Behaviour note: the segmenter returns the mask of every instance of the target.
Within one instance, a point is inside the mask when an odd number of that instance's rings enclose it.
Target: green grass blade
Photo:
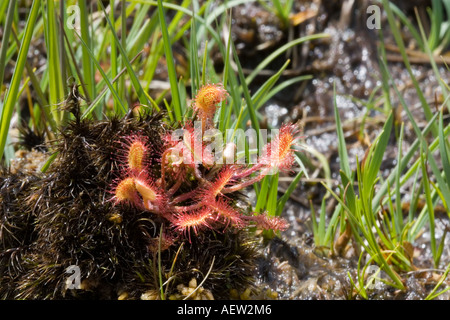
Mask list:
[[[6,60],[6,56],[7,52],[9,39],[10,37],[14,13],[16,5],[15,1],[10,1],[8,7],[8,9],[5,22],[3,29],[3,36],[1,45],[0,60],[0,84],[4,83],[3,82],[4,73]],[[1,113],[1,108],[0,110],[0,115]]]
[[[342,208],[341,204],[338,204],[335,209],[329,221],[328,226],[325,233],[323,243],[321,244],[332,247],[332,244],[333,240],[337,227],[339,219],[341,215]],[[322,200],[325,201],[326,199]]]
[[[264,99],[275,84],[279,79],[282,74],[282,72],[286,69],[290,62],[290,60],[287,60],[277,73],[270,77],[255,93],[252,97],[252,102],[255,107],[255,111],[256,110],[264,103],[263,97]]]
[[[231,43],[231,47],[234,58],[238,71],[238,73],[242,88],[247,108],[249,112],[251,121],[253,129],[255,129],[257,133],[257,145],[260,146],[260,128],[259,124],[253,104],[249,91],[248,87],[246,83],[243,71],[236,51],[233,43]]]
[[[401,171],[402,171],[400,166],[402,157],[402,149],[404,129],[404,122],[401,125],[397,151],[398,153],[397,158],[397,162],[395,180],[395,194],[396,200],[395,218],[397,230],[396,230],[399,235],[403,227],[403,216],[401,198],[401,194],[400,190],[401,188],[400,181]]]
[[[362,167],[363,181],[363,187],[373,188],[376,178],[380,169],[383,158],[389,139],[393,123],[393,112],[391,112],[384,126],[381,134],[377,138],[372,145]]]
[[[52,107],[51,111],[54,119],[57,125],[62,121],[61,117],[61,113],[56,106],[64,100],[64,92],[60,66],[60,58],[58,44],[59,43],[57,33],[56,34],[58,28],[56,24],[54,2],[52,1],[47,1],[46,19],[44,19],[44,25],[46,30],[45,34],[46,44],[48,49],[47,64],[49,72],[49,102]]]
[[[340,173],[341,179],[344,190],[345,197],[344,197],[346,205],[347,205],[352,212],[356,212],[357,211],[356,207],[357,203],[356,205],[357,200],[353,185],[353,181],[348,177],[347,177],[345,173],[341,168]]]
[[[228,79],[229,73],[231,69],[230,61],[231,35],[231,28],[232,22],[231,24],[232,18],[229,14],[228,21],[228,36],[227,40],[226,47],[227,48],[224,62],[223,79],[223,85],[226,90],[228,86]],[[231,118],[231,113],[233,109],[231,106],[226,107],[226,101],[223,101],[220,108],[219,113],[219,120],[218,122],[219,128],[223,133],[228,127],[228,122]]]
[[[86,109],[83,114],[82,113],[81,119],[83,119],[90,115],[92,112],[105,96],[107,92],[108,87],[105,87],[101,93],[94,99]],[[127,110],[123,104],[121,104],[121,100],[114,99],[118,102],[120,112],[117,114],[124,114],[128,111]],[[118,82],[117,81],[126,70],[126,68],[125,68],[120,71],[112,81],[111,84],[113,84],[113,88],[114,88],[114,84]],[[142,51],[136,55],[130,62],[131,63],[132,63],[143,53]],[[158,107],[150,97],[146,97],[151,101],[152,105],[159,111]]]
[[[259,189],[259,193],[257,198],[257,202],[254,210],[255,212],[259,212],[266,207],[267,197],[268,192],[270,188],[270,182],[272,177],[271,176],[268,176],[264,177],[261,183],[261,188]]]
[[[263,60],[250,74],[246,79],[246,84],[249,85],[260,72],[262,70],[268,65],[277,57],[290,48],[291,48],[304,42],[329,37],[329,35],[324,33],[321,33],[303,37],[289,42],[279,48],[272,53]]]
[[[278,200],[277,207],[276,216],[280,216],[285,205],[292,193],[296,188],[304,172],[303,173],[303,170],[298,173],[297,174],[292,181],[287,189],[284,193],[282,197]]]
[[[120,42],[118,37],[105,9],[102,3],[100,1],[99,3],[104,13],[104,15],[108,23],[108,25],[113,36],[116,44],[122,56],[122,60],[127,68],[128,74],[130,76],[131,82],[141,104],[150,105],[150,101],[147,98],[141,86],[138,78],[134,70],[131,65],[130,61],[128,58],[124,48]]]
[[[18,98],[17,96],[19,89],[23,72],[25,67],[25,63],[34,29],[35,24],[40,7],[40,0],[35,0],[32,5],[25,28],[25,32],[22,41],[13,75],[11,81],[10,86],[5,98],[0,119],[1,120],[0,129],[0,159],[2,158],[9,130],[10,123],[14,108]]]
[[[210,32],[211,27],[211,23],[213,22],[228,9],[239,5],[248,3],[257,1],[255,0],[233,0],[229,1],[226,1],[225,3],[218,5],[210,12],[208,12],[208,15],[206,19],[200,27],[197,34],[200,39],[204,37],[205,29],[209,30]],[[220,38],[218,39],[216,38],[217,41],[220,42]]]
[[[428,45],[431,50],[433,50],[437,48],[439,44],[441,27],[443,18],[443,9],[441,0],[432,0],[432,9],[427,8],[430,18],[431,24],[431,28],[428,40]]]
[[[426,300],[430,300],[434,299],[438,296],[444,293],[449,290],[450,290],[450,287],[448,287],[437,293],[436,294],[437,289],[441,286],[447,277],[450,271],[450,263],[446,268],[445,272],[444,273],[436,285],[433,289],[428,295],[425,299]]]
[[[397,25],[393,14],[390,8],[388,0],[382,0],[383,6],[387,14],[388,22],[395,40],[398,47],[404,63],[412,82],[422,106],[426,118],[429,122],[433,115],[431,109],[425,97],[413,72],[407,55],[406,50],[401,33]],[[432,131],[434,136],[437,137],[438,133],[438,129],[436,125],[433,125]]]
[[[83,77],[87,84],[87,90],[88,90],[85,94],[88,99],[92,99],[95,95],[95,78],[94,67],[91,58],[91,56],[88,51],[89,49],[92,53],[92,44],[91,37],[89,31],[89,20],[88,22],[89,15],[86,0],[79,0],[78,3],[80,10],[80,26],[81,38],[87,46],[82,46],[82,66],[84,77]]]
[[[252,104],[254,107],[253,109],[256,111],[269,99],[277,93],[289,85],[298,81],[301,81],[309,78],[309,76],[296,77],[296,78],[288,80],[271,90],[274,85],[278,80],[282,74],[283,70],[287,67],[290,62],[291,61],[287,60],[280,70],[266,81],[255,93],[251,98]],[[248,109],[243,110],[242,119],[247,119]]]
[[[373,210],[377,211],[383,198],[387,192],[388,183],[393,184],[395,180],[396,171],[396,167],[389,175],[387,179],[383,183],[378,190],[377,194],[374,196],[373,205]],[[420,142],[417,138],[402,158],[400,166],[399,165],[400,170],[404,170],[417,151],[420,146]],[[402,178],[401,185],[412,175],[416,172],[420,163],[418,159],[416,162],[408,171]],[[437,113],[433,118],[422,131],[420,135],[426,135],[431,131],[432,125],[437,117]],[[437,141],[434,141],[430,147],[430,150],[433,151],[437,145]],[[445,134],[450,134],[450,127],[449,130],[446,130]]]
[[[120,42],[116,42],[117,45],[122,44],[122,47],[126,47],[126,37],[127,33],[126,26],[127,17],[126,10],[127,12],[126,6],[126,2],[125,0],[121,0],[121,37]],[[119,80],[118,87],[119,89],[118,93],[122,103],[126,103],[126,96],[125,77],[121,77]],[[123,59],[121,59],[120,67],[124,69],[124,63]],[[131,9],[131,6],[128,7]]]
[[[278,185],[279,176],[279,172],[272,176],[272,179],[269,192],[269,196],[267,202],[266,209],[267,207],[267,214],[270,216],[274,216],[276,215],[277,205]]]
[[[0,3],[0,24],[5,21],[6,17],[5,13],[7,10],[9,3],[13,1],[4,1]]]
[[[351,167],[350,169],[349,163],[348,156],[345,139],[339,112],[336,101],[336,86],[334,83],[333,90],[334,113],[335,115],[336,128],[338,139],[338,153],[340,161],[339,162],[342,170],[349,179],[352,175]]]
[[[108,78],[108,77],[102,68],[99,62],[96,60],[94,55],[87,45],[78,33],[74,33],[78,36],[81,43],[86,50],[87,54],[89,55],[91,59],[94,63],[110,90],[114,97],[120,104],[121,108],[124,110],[128,110],[122,102],[117,92],[114,88],[111,82]]]
[[[425,197],[427,205],[428,218],[430,230],[430,237],[431,249],[433,257],[435,263],[435,267],[438,266],[436,242],[435,233],[435,227],[434,208],[432,199],[431,195],[429,179],[426,164],[426,158],[427,148],[423,145],[422,145],[420,157],[421,162],[422,174],[424,181],[424,185]]]
[[[66,84],[67,76],[66,56],[64,40],[64,31],[65,11],[65,3],[62,1],[60,1],[60,7],[59,5],[60,10],[59,15],[60,19],[58,25],[59,35],[58,33],[59,39],[59,59],[62,81],[63,93],[65,97],[68,93],[68,89]]]
[[[137,8],[132,25],[128,33],[128,38],[131,39],[135,39],[139,36],[138,35],[143,28],[143,24],[145,24],[145,21],[147,17],[148,12],[150,8],[150,4],[142,4],[141,6]],[[113,22],[112,18],[110,22]],[[128,47],[125,48],[128,50]]]
[[[449,187],[442,177],[442,176],[435,159],[433,157],[429,157],[428,161],[431,168],[433,172],[435,178],[440,188],[445,199],[446,203],[450,203],[450,189]],[[406,113],[417,136],[420,143],[426,145],[427,143],[424,136],[420,130],[409,107],[400,93],[396,85],[392,84],[393,87]],[[429,125],[431,126],[431,130],[434,128],[439,129],[435,121],[437,119],[438,113],[437,113],[429,120]],[[444,137],[446,137],[448,133],[444,133]],[[439,140],[434,140],[437,142]]]
[[[313,234],[314,242],[316,246],[318,246],[322,245],[320,236],[319,235],[319,228],[317,222],[317,217],[312,200],[310,200],[310,208],[312,224]],[[324,202],[324,200],[321,201]]]
[[[439,114],[439,148],[442,161],[443,170],[446,178],[448,188],[450,189],[450,168],[449,153],[448,144],[445,142],[449,141],[445,138],[444,132],[443,119],[443,111],[441,110]],[[450,206],[450,203],[447,203],[448,206]]]
[[[114,36],[111,40],[110,45],[110,49],[111,73],[111,77],[114,78],[117,76],[118,69],[119,63],[118,65],[117,45],[117,41],[115,37]],[[110,15],[109,19],[114,26],[115,22],[114,14],[115,8],[115,0],[110,0]],[[120,108],[120,104],[114,99],[113,103],[114,105],[114,113],[119,115],[122,110]],[[119,90],[118,83],[113,83],[113,86],[117,92]],[[110,30],[111,34],[114,30]]]
[[[206,83],[206,70],[207,60],[209,59],[208,54],[208,41],[205,41],[203,56],[202,70],[201,77],[201,84],[203,87]]]
[[[398,8],[393,2],[390,2],[389,4],[392,11],[394,13],[398,16],[401,21],[406,27],[407,27],[408,33],[409,31],[416,41],[421,51],[425,50],[424,42],[423,42],[422,38],[416,28],[413,24],[408,18],[403,11]]]
[[[287,13],[286,13],[284,8],[281,2],[281,0],[273,0],[272,2],[276,10],[276,13],[278,17],[281,21],[283,25],[283,27],[287,27],[289,22]]]
[[[45,173],[56,158],[58,156],[59,152],[55,152],[49,156],[47,160],[41,168],[40,171],[43,173]]]
[[[37,100],[45,118],[46,123],[50,126],[52,132],[56,133],[57,129],[56,123],[54,119],[49,112],[50,106],[40,86],[40,84],[33,70],[28,61],[26,61],[25,66],[34,90],[36,93]],[[13,32],[14,37],[17,42],[19,41]]]
[[[194,18],[190,18],[192,19],[191,24],[190,35],[191,33],[190,42],[190,47],[188,53],[189,53],[190,67],[191,89],[191,97],[194,97],[200,87],[200,73],[198,61],[198,55],[197,32],[197,22]]]
[[[325,226],[326,220],[326,201],[325,197],[322,201],[321,205],[321,209],[320,213],[318,229],[320,242],[321,245],[327,245],[326,238],[326,224]]]
[[[182,116],[181,103],[179,94],[178,89],[178,81],[173,56],[171,45],[171,41],[169,36],[165,19],[165,13],[163,5],[162,0],[158,0],[158,8],[159,18],[163,40],[164,50],[166,57],[170,85],[171,87],[172,99],[173,109],[175,116],[176,121],[182,121]]]
[[[290,79],[284,81],[276,86],[271,90],[267,90],[267,93],[263,95],[260,97],[256,98],[257,93],[259,93],[260,89],[265,90],[264,86],[265,87],[267,83],[270,87],[273,85],[270,83],[268,83],[271,79],[270,79],[265,83],[263,85],[254,95],[251,99],[256,99],[254,103],[255,105],[255,110],[257,110],[263,105],[270,99],[278,93],[290,86],[298,82],[312,79],[314,77],[311,75],[304,75],[302,76],[294,77]],[[277,76],[278,72],[277,74],[273,76],[273,77]],[[281,72],[280,75],[282,74]]]
[[[450,111],[450,104],[448,100],[449,98],[448,89],[447,85],[443,80],[441,77],[440,73],[435,60],[435,55],[432,51],[430,47],[426,45],[424,50],[428,56],[430,61],[431,66],[435,74],[437,80],[442,91],[442,94],[447,105],[448,110]],[[416,13],[417,17],[417,21],[422,38],[424,42],[427,42],[424,29],[421,21],[419,17],[417,11]]]

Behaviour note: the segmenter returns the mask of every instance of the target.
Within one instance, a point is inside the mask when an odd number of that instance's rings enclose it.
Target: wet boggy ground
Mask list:
[[[366,6],[378,3],[374,1],[298,1],[294,7],[294,12],[309,12],[311,17],[294,26],[283,29],[274,17],[255,3],[243,5],[234,10],[234,38],[241,53],[242,65],[250,71],[272,51],[290,39],[320,32],[328,33],[330,37],[300,45],[281,57],[260,74],[259,81],[263,81],[280,67],[287,57],[293,62],[284,73],[283,79],[306,74],[313,75],[312,80],[294,85],[282,92],[266,104],[264,112],[266,124],[275,127],[286,121],[300,120],[303,124],[306,144],[321,153],[328,160],[333,186],[339,183],[339,163],[333,105],[333,86],[336,85],[336,101],[343,124],[351,167],[355,169],[356,156],[361,160],[370,143],[380,132],[386,117],[378,111],[370,110],[364,126],[363,139],[359,138],[361,120],[367,109],[363,101],[368,101],[372,94],[377,97],[380,91],[373,93],[381,84],[378,30],[371,30],[366,27]],[[276,291],[279,299],[360,299],[356,289],[350,284],[349,275],[356,281],[356,268],[359,256],[350,248],[343,257],[329,257],[328,251],[314,246],[310,208],[310,199],[318,212],[325,191],[319,182],[325,179],[322,164],[311,154],[310,159],[314,165],[309,173],[310,179],[302,179],[287,204],[283,214],[291,224],[291,228],[269,244],[264,251],[267,259],[261,262],[260,271],[262,287],[269,287]],[[442,269],[433,269],[429,233],[425,229],[423,233],[413,244],[413,263],[418,269],[407,274],[402,274],[407,290],[402,292],[381,282],[374,284],[368,290],[369,299],[423,299],[428,295],[450,261],[450,251],[446,244],[441,262]],[[386,46],[389,72],[420,125],[425,124],[425,118],[410,77],[395,49],[395,42],[389,31],[386,16],[382,15],[381,24]],[[442,102],[438,81],[429,63],[425,60],[412,64],[412,69],[428,102]],[[393,136],[387,149],[380,173],[385,177],[396,164],[397,150],[396,141]],[[405,135],[403,151],[408,150],[416,137],[404,112],[397,106],[397,121],[405,121]],[[422,13],[431,1],[394,1],[408,16],[414,17],[414,5]],[[448,223],[448,217],[441,205],[437,210],[439,214],[436,235],[441,238]],[[416,45],[406,30],[403,35],[406,46],[414,50]],[[410,184],[402,188],[405,207],[409,205]],[[337,203],[331,196],[327,202],[327,214],[331,215]],[[441,78],[449,80],[448,71],[444,65],[438,65]],[[391,92],[392,105],[396,107],[399,103],[393,88]],[[289,177],[285,177],[286,182],[281,182],[280,192],[285,191],[290,181]],[[437,299],[449,299],[448,291]],[[350,8],[343,8],[351,2]],[[445,282],[440,289],[446,289]]]

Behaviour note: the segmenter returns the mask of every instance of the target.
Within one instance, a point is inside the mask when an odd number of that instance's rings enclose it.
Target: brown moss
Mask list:
[[[0,212],[2,236],[0,240],[0,297],[8,299],[116,299],[125,291],[129,299],[139,299],[146,291],[159,289],[159,269],[156,263],[158,251],[154,250],[165,220],[149,212],[111,201],[111,188],[121,171],[120,149],[126,137],[136,134],[147,137],[152,151],[147,153],[146,164],[156,164],[160,161],[162,141],[167,126],[162,124],[162,114],[147,114],[134,118],[130,116],[99,121],[75,119],[62,130],[54,148],[58,155],[45,174],[33,176],[22,173],[14,175],[4,172],[0,181],[0,191],[1,203]],[[161,253],[161,270],[164,280],[168,276],[173,265],[172,278],[167,288],[169,294],[176,291],[177,285],[187,283],[194,277],[199,283],[208,275],[203,287],[211,292],[215,298],[228,298],[228,288],[243,289],[252,284],[255,267],[255,247],[244,230],[239,232],[230,227],[223,232],[208,231],[184,244],[178,255],[176,251],[183,240],[178,239],[176,243]],[[67,289],[67,268],[73,265],[79,266],[83,285],[81,290]],[[159,176],[159,165],[150,165],[152,176]]]

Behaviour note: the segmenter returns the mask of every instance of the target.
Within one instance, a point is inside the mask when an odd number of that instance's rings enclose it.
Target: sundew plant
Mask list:
[[[113,200],[117,203],[126,203],[151,212],[165,219],[173,227],[175,234],[165,234],[165,244],[170,245],[170,239],[178,233],[188,237],[195,236],[204,228],[221,229],[230,225],[236,228],[243,228],[251,224],[264,229],[283,230],[287,229],[287,223],[278,217],[269,217],[264,214],[247,214],[233,205],[234,193],[261,180],[269,174],[273,174],[280,170],[290,170],[294,163],[294,147],[298,138],[298,129],[293,125],[285,125],[269,144],[264,146],[256,164],[249,166],[234,164],[236,145],[232,142],[228,143],[225,149],[216,142],[213,147],[205,142],[204,135],[211,137],[213,126],[213,120],[218,104],[226,98],[227,94],[221,85],[209,84],[200,88],[194,100],[194,109],[201,120],[188,123],[174,132],[168,132],[166,137],[161,138],[164,142],[163,149],[158,151],[153,148],[147,137],[136,134],[125,138],[123,158],[124,162],[122,176],[115,186]],[[156,163],[157,168],[153,168],[151,163],[146,163],[147,153],[161,152],[161,158]],[[173,136],[179,135],[180,140]]]

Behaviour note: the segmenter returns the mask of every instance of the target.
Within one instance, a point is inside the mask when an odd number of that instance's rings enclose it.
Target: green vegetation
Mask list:
[[[434,213],[437,205],[443,206],[450,218],[449,203],[450,199],[448,158],[450,147],[448,138],[450,127],[443,124],[443,116],[444,108],[448,107],[448,87],[440,79],[444,101],[437,111],[432,110],[424,95],[412,70],[394,13],[399,13],[398,9],[386,1],[382,1],[388,15],[389,25],[415,89],[428,122],[425,128],[421,130],[411,111],[390,75],[385,58],[381,53],[381,62],[384,88],[393,88],[408,119],[409,123],[393,121],[395,110],[387,89],[382,95],[386,120],[382,131],[371,144],[363,159],[358,159],[356,172],[351,170],[348,164],[347,150],[338,111],[335,105],[335,110],[338,138],[338,147],[341,167],[340,174],[342,183],[338,193],[327,187],[339,203],[328,228],[334,231],[339,218],[350,226],[352,238],[357,245],[361,254],[358,264],[357,281],[352,283],[363,298],[368,298],[368,288],[372,279],[367,277],[366,270],[369,265],[376,264],[389,277],[378,279],[400,290],[406,290],[405,279],[401,274],[417,270],[413,263],[413,244],[425,227],[429,229],[430,235],[429,243],[433,258],[433,264],[436,269],[448,269],[450,265],[444,266],[440,262],[445,245],[446,227],[441,240],[436,239],[435,229],[437,221]],[[393,130],[397,139],[397,164],[384,180],[379,171],[386,152],[386,146]],[[325,215],[322,209],[319,224],[315,223],[315,244],[333,249],[333,240],[325,232]],[[411,125],[418,138],[404,154],[402,150],[405,125]],[[401,187],[411,182],[413,186],[408,214],[405,220],[401,192]],[[433,41],[427,41],[421,29],[423,49],[428,53],[437,78],[441,79],[432,54],[436,46]],[[442,276],[440,281],[428,298],[436,297],[435,292],[447,276],[448,270]],[[414,214],[418,209],[419,199],[423,199],[425,203],[416,218]],[[433,8],[440,7],[439,1],[433,1]],[[383,41],[380,41],[380,52],[384,50]],[[366,264],[362,265],[362,257],[366,255]],[[438,166],[438,159],[443,162]],[[349,238],[349,234],[341,233]],[[419,19],[418,25],[422,27]]]
[[[2,82],[0,93],[0,158],[7,166],[14,157],[14,148],[11,144],[10,127],[14,115],[18,115],[17,124],[22,122],[18,99],[25,96],[30,118],[27,124],[36,132],[46,132],[51,151],[51,142],[74,116],[60,107],[76,87],[77,98],[84,101],[81,107],[82,118],[102,119],[116,115],[123,116],[132,104],[164,112],[164,123],[184,122],[193,116],[188,102],[203,84],[221,82],[230,95],[222,104],[215,119],[225,143],[233,140],[239,129],[247,130],[249,123],[258,133],[261,126],[261,109],[268,100],[290,86],[312,79],[312,75],[301,75],[285,79],[281,76],[290,63],[289,59],[253,93],[250,89],[259,73],[278,57],[300,44],[325,38],[328,34],[314,34],[290,41],[270,53],[249,73],[245,73],[231,37],[231,12],[233,8],[250,0],[231,0],[214,7],[212,1],[187,0],[181,1],[111,0],[106,9],[100,0],[91,5],[85,0],[52,1],[34,0],[19,19],[26,19],[24,26],[19,25],[18,1],[3,1],[0,5],[0,22],[4,30],[0,53],[0,78]],[[428,297],[432,299],[448,289],[441,289],[450,267],[441,262],[448,228],[438,239],[435,232],[438,221],[434,208],[443,207],[450,219],[450,127],[444,113],[450,110],[450,88],[440,79],[443,101],[435,110],[428,102],[412,70],[399,23],[406,27],[432,65],[436,78],[441,79],[436,63],[438,57],[450,43],[450,22],[443,19],[450,11],[448,1],[433,0],[430,10],[431,32],[426,35],[420,20],[412,21],[388,0],[381,3],[386,12],[389,26],[427,121],[426,126],[420,127],[390,74],[384,48],[384,30],[380,30],[379,54],[382,78],[380,87],[373,88],[373,98],[384,107],[375,109],[385,118],[384,126],[355,168],[351,167],[343,126],[335,99],[334,110],[340,165],[338,186],[331,185],[329,166],[320,153],[307,146],[295,153],[300,170],[295,171],[286,192],[279,196],[279,174],[268,176],[253,185],[258,200],[252,204],[254,212],[267,212],[269,216],[280,216],[289,198],[303,178],[307,177],[307,157],[317,158],[322,165],[326,193],[318,212],[311,203],[311,218],[315,246],[331,257],[344,255],[348,243],[352,242],[359,259],[357,274],[348,274],[357,294],[368,300],[370,287],[367,271],[369,266],[376,265],[387,275],[381,281],[399,290],[406,290],[404,274],[418,269],[413,262],[413,244],[426,228],[430,232],[429,244],[432,253],[434,269],[446,270]],[[294,1],[276,0],[271,7],[266,1],[257,1],[276,13],[283,25],[287,26]],[[36,39],[44,40],[47,55],[38,59],[44,63],[40,71],[26,58]],[[389,144],[394,136],[397,151],[395,167],[385,176],[380,171]],[[405,126],[411,126],[417,138],[407,151],[403,151]],[[167,73],[168,86],[156,90],[151,90],[160,69]],[[408,208],[403,207],[402,186],[413,185]],[[217,71],[212,61],[213,51],[218,51],[223,60],[223,69]],[[181,45],[188,60],[178,64],[175,44]],[[365,101],[367,109],[361,127],[375,108],[373,100]],[[326,204],[332,197],[338,201],[329,217],[326,211]],[[7,84],[3,82],[7,65],[13,65],[12,78]],[[407,116],[408,122],[398,121],[396,114],[400,106]],[[45,172],[55,158],[53,153],[41,170]],[[249,159],[256,151],[247,147],[244,156]],[[222,38],[222,31],[228,31],[228,37]],[[37,98],[31,100],[31,89]],[[266,238],[275,236],[267,232]]]

